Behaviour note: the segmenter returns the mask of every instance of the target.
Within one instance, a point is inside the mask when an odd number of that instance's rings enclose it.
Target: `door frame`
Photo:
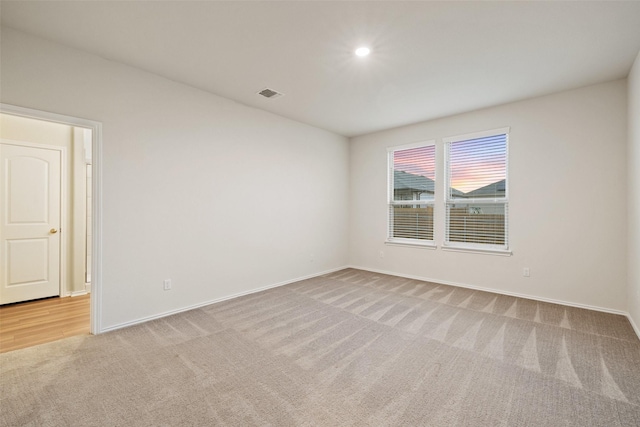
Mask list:
[[[0,103],[0,112],[7,114],[68,125],[92,130],[92,256],[91,265],[92,271],[90,305],[90,330],[92,334],[98,334],[102,332],[101,320],[102,316],[102,123],[96,121],[28,108],[8,104]]]
[[[59,227],[66,229],[68,224],[67,196],[69,197],[67,190],[69,186],[68,159],[68,151],[65,147],[31,142],[0,138],[0,144],[58,151],[60,155],[60,223]],[[58,293],[59,297],[66,296],[68,293],[65,287],[67,274],[67,261],[69,248],[66,237],[70,230],[67,230],[60,239],[59,249],[59,268],[58,281],[59,279]]]

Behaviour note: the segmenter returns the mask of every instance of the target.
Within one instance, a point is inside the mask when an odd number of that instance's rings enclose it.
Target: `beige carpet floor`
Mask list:
[[[0,426],[499,426],[640,426],[640,343],[626,317],[349,269],[97,336],[77,337],[0,355]]]

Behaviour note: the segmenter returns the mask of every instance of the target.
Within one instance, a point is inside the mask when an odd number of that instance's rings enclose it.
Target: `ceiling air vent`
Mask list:
[[[274,90],[267,88],[265,88],[258,92],[256,92],[260,95],[266,98],[270,99],[274,99],[282,96],[285,95]]]

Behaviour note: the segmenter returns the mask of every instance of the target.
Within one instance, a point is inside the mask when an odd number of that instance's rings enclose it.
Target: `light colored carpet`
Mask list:
[[[98,336],[78,337],[0,355],[0,426],[460,426],[640,426],[640,342],[625,317],[349,269]]]

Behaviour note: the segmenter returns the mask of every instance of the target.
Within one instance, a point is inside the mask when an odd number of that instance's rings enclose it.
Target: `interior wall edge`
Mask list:
[[[640,339],[640,328],[635,322],[633,318],[630,313],[626,313],[626,316],[635,332],[639,339]]]
[[[629,316],[636,331],[640,335],[640,284],[640,264],[638,260],[640,256],[640,51],[629,73],[628,80],[628,112],[627,171],[627,183],[629,196],[627,210],[628,239],[627,244],[627,308],[629,312]]]

